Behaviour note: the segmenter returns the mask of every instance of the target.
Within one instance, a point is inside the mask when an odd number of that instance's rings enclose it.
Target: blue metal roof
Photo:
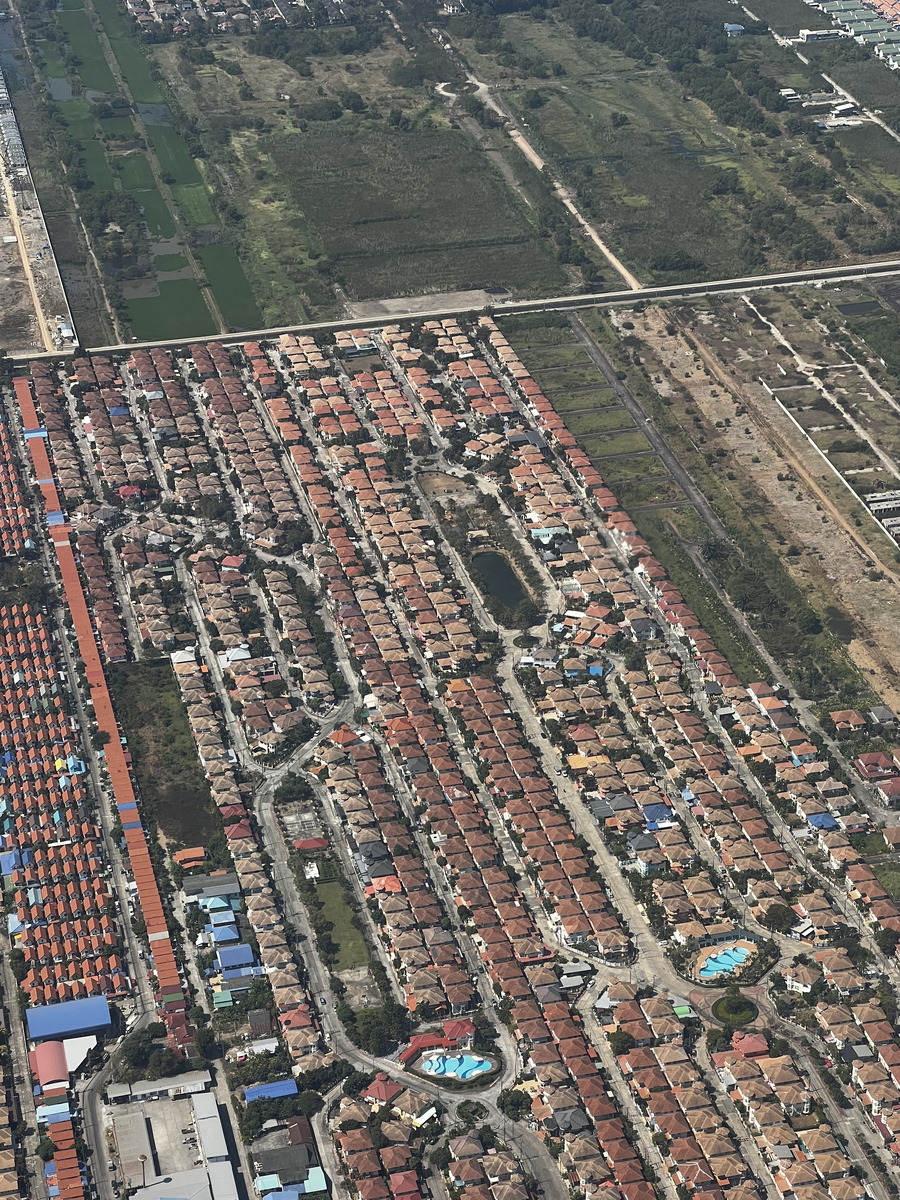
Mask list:
[[[35,1041],[57,1039],[100,1031],[112,1027],[108,999],[104,996],[78,999],[44,1006],[28,1008],[26,1015],[29,1038]]]
[[[244,1092],[245,1102],[250,1103],[256,1100],[282,1098],[298,1094],[298,1085],[294,1078],[287,1079],[246,1088]]]

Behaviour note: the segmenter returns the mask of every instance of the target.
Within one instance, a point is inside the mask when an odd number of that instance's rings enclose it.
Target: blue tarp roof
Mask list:
[[[111,1028],[109,1004],[106,997],[100,996],[67,1001],[49,1005],[29,1008],[26,1014],[29,1038],[35,1041],[72,1037]]]
[[[256,1100],[282,1098],[298,1094],[298,1085],[294,1078],[287,1079],[246,1088],[244,1092],[245,1102],[250,1103]]]

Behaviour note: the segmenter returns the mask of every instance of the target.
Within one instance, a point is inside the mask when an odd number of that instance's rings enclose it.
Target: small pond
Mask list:
[[[517,573],[504,555],[489,551],[476,554],[472,560],[477,579],[483,590],[511,611],[528,598],[528,594]]]

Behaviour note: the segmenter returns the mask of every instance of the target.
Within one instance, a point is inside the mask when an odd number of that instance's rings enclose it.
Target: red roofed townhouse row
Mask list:
[[[131,987],[105,874],[101,834],[91,815],[92,803],[84,784],[85,764],[58,686],[59,671],[50,630],[43,614],[25,605],[0,609],[0,735],[5,749],[0,760],[0,834],[6,881],[11,889],[10,934],[14,946],[23,952],[26,972],[21,985],[31,1004],[36,1005],[100,994],[115,996],[129,994]]]
[[[60,508],[42,430],[27,379],[16,378],[14,385],[26,439],[44,499],[50,536],[57,559],[68,609],[72,618],[98,728],[107,735],[105,759],[127,850],[136,884],[157,982],[157,1002],[164,1013],[167,1003],[184,1004],[184,992],[151,859],[119,730],[106,682],[94,630],[70,540],[70,529]]]

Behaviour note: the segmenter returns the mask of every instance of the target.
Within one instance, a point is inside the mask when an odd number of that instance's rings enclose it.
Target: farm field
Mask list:
[[[159,295],[128,300],[128,317],[135,336],[143,340],[176,338],[182,336],[200,336],[214,333],[216,328],[197,283],[193,279],[163,281],[159,283]]]
[[[227,245],[213,245],[200,250],[198,254],[225,320],[235,329],[259,328],[262,319],[255,302],[238,256],[232,247]]]

